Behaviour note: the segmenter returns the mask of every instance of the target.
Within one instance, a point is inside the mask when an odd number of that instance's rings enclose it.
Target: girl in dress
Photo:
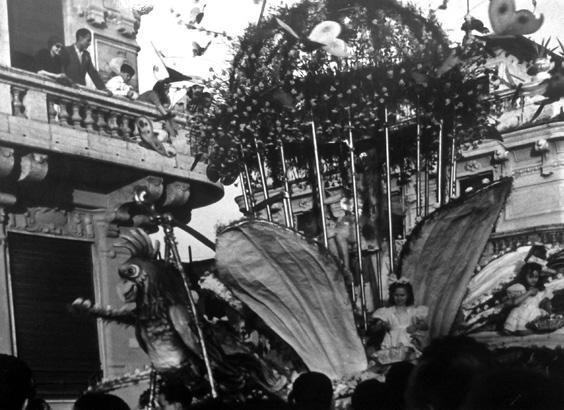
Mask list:
[[[380,350],[375,355],[382,364],[387,364],[407,360],[413,360],[420,356],[425,331],[428,330],[427,318],[428,310],[425,306],[414,306],[414,300],[413,289],[411,285],[408,281],[400,279],[389,286],[389,307],[380,308],[375,311],[372,316],[374,319],[378,319],[376,326],[386,331]]]
[[[550,309],[550,300],[552,297],[552,292],[544,288],[544,284],[540,274],[542,267],[536,263],[527,263],[523,267],[518,275],[516,284],[511,286],[511,290],[512,296],[508,302],[511,306],[515,306],[510,312],[504,324],[504,331],[516,334],[526,334],[531,332],[527,327],[528,323],[542,316],[548,316]]]

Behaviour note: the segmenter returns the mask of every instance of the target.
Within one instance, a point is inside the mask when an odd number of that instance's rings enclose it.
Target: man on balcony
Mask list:
[[[92,36],[89,30],[84,27],[76,31],[76,41],[73,45],[65,47],[63,54],[63,65],[64,71],[69,78],[74,82],[81,85],[86,85],[85,77],[87,72],[97,89],[105,91],[110,94],[105,85],[98,72],[94,66],[90,55],[87,49],[91,45]]]

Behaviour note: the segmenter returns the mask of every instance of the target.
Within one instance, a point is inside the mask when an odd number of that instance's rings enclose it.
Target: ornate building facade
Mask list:
[[[136,121],[141,116],[153,121],[155,132],[164,132],[155,107],[149,104],[111,97],[95,90],[64,86],[32,72],[33,54],[45,46],[49,36],[57,35],[68,45],[74,43],[76,30],[85,27],[92,32],[91,56],[105,81],[111,73],[110,61],[119,56],[136,68],[138,48],[135,39],[141,16],[123,7],[123,2],[107,0],[60,0],[38,1],[2,0],[0,4],[0,320],[0,352],[19,355],[34,371],[40,396],[50,399],[54,408],[68,408],[81,391],[102,378],[110,378],[143,369],[148,361],[131,330],[109,324],[73,318],[66,308],[76,297],[89,297],[101,305],[120,305],[115,289],[118,283],[117,268],[129,255],[113,246],[120,230],[140,223],[144,216],[132,214],[130,205],[136,193],[145,190],[159,211],[170,212],[184,222],[189,222],[192,209],[213,203],[223,196],[223,186],[206,178],[206,164],[195,160],[197,143],[186,138],[187,115],[177,114],[174,120],[179,134],[172,142],[177,155],[166,157],[142,145]],[[134,407],[139,391],[123,392]]]

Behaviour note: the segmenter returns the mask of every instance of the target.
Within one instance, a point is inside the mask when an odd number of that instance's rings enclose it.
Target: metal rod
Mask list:
[[[320,207],[321,221],[323,236],[323,243],[326,248],[328,248],[328,237],[326,224],[325,207],[325,199],[323,181],[320,164],[318,148],[316,132],[314,119],[312,114],[312,119],[311,123],[313,144],[316,175],[318,192],[319,192]]]
[[[254,140],[256,151],[258,166],[261,182],[264,197],[265,201],[269,199],[269,195],[266,181],[264,165],[257,139],[255,138]],[[269,222],[272,222],[272,215],[271,208],[268,203],[266,207],[267,218]]]
[[[247,190],[248,188],[249,198],[250,211],[254,216],[255,210],[255,200],[251,181],[250,174],[247,164],[243,162],[244,171],[244,175],[246,182]]]
[[[382,251],[380,250],[378,251],[377,251],[375,256],[376,258],[376,279],[378,290],[378,307],[380,307],[384,305],[384,293],[382,277],[381,261],[381,257]]]
[[[441,119],[439,123],[439,134],[438,158],[437,171],[436,196],[438,207],[442,206],[443,202],[443,188],[442,184],[443,174],[443,165],[442,161],[443,153],[443,120]]]
[[[263,0],[261,8],[259,17],[257,23],[258,26],[261,22],[263,18],[265,9],[266,8],[267,0]]]
[[[450,198],[456,197],[456,177],[457,171],[456,166],[457,168],[456,151],[456,137],[453,131],[452,139],[451,152],[451,160],[450,185],[449,194]]]
[[[286,194],[283,200],[284,204],[285,220],[286,226],[293,228],[294,226],[292,205],[291,202],[291,197],[290,186],[288,181],[286,163],[284,145],[283,141],[280,138],[278,141],[281,161],[283,177],[284,190]]]
[[[416,216],[420,216],[422,212],[422,208],[421,183],[421,129],[419,111],[417,111],[416,124]]]
[[[241,172],[239,176],[242,194],[243,195],[245,210],[247,214],[250,212],[249,200],[248,199],[247,192],[245,188],[243,172]]]
[[[430,169],[430,154],[428,153],[425,158],[425,173],[424,178],[425,176],[424,184],[425,182],[425,193],[424,214],[426,217],[429,213],[430,191],[430,175],[429,177]]]
[[[348,143],[350,163],[353,197],[353,206],[355,230],[356,246],[360,283],[360,291],[361,309],[363,321],[363,326],[366,331],[367,327],[367,320],[366,297],[364,283],[364,274],[362,254],[362,247],[360,229],[358,195],[356,179],[355,151],[350,110],[349,108],[348,115],[349,139]]]
[[[390,154],[389,133],[388,114],[388,110],[386,106],[384,109],[385,137],[386,163],[386,177],[387,195],[388,217],[389,241],[389,251],[390,273],[394,272],[394,244],[393,239],[392,216],[391,187],[390,164]]]
[[[153,366],[151,366],[151,369],[149,377],[149,399],[148,408],[152,410],[156,409],[157,408],[156,404],[157,392],[157,373]]]
[[[242,161],[243,165],[243,172],[242,174],[246,184],[246,188],[248,191],[248,198],[249,202],[250,212],[254,217],[255,213],[255,199],[253,194],[253,190],[251,181],[249,169],[246,162],[242,144],[240,144],[239,147]]]
[[[173,255],[173,263],[182,279],[189,303],[188,308],[192,315],[193,322],[198,334],[198,336],[207,373],[212,396],[214,398],[218,397],[213,374],[202,327],[198,315],[196,305],[192,296],[191,291],[179,254],[176,241],[173,230],[172,219],[169,215],[162,217],[162,224],[166,242],[168,242]],[[189,262],[192,263],[192,258],[191,247],[189,247]]]

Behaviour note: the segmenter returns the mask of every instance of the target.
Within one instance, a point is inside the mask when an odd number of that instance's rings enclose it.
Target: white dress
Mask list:
[[[394,306],[377,309],[371,317],[382,320],[390,325],[390,329],[385,335],[381,345],[381,349],[375,354],[381,363],[386,364],[401,361],[414,359],[420,356],[420,349],[414,344],[413,335],[407,332],[407,328],[418,320],[427,320],[428,310],[427,306],[409,306],[405,308],[399,308]]]
[[[529,296],[518,306],[512,309],[507,318],[504,324],[504,330],[510,332],[523,331],[527,330],[526,325],[539,317],[548,315],[548,312],[540,308],[539,305],[545,298],[551,299],[553,296],[551,291],[547,289],[540,291],[534,296]]]

